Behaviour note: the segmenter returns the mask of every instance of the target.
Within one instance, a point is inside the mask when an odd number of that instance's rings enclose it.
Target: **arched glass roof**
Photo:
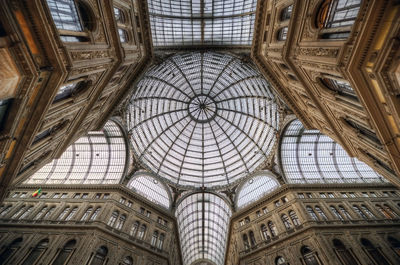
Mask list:
[[[78,139],[75,143],[68,147],[59,159],[55,159],[51,162],[42,168],[24,182],[28,184],[118,184],[124,173],[127,162],[127,144],[120,128],[114,121],[108,121],[105,125],[102,131],[91,131],[85,136]]]
[[[214,187],[218,188],[229,185],[252,172],[264,162],[276,142],[276,136],[279,120],[275,98],[267,82],[255,68],[235,57],[227,54],[207,52],[191,52],[193,53],[177,54],[149,70],[138,84],[136,92],[131,99],[128,109],[128,129],[131,135],[131,141],[136,159],[157,175],[177,186],[196,187]]]
[[[280,184],[272,174],[267,172],[261,172],[260,174],[251,178],[244,183],[239,189],[237,195],[237,200],[236,204],[237,208],[241,208],[257,200],[276,189],[280,187]]]
[[[148,4],[150,15],[150,20],[152,35],[153,45],[157,47],[164,47],[188,45],[209,45],[250,46],[253,38],[253,29],[257,0],[206,0],[202,1],[180,0],[148,0]]]
[[[355,158],[351,158],[342,147],[329,137],[321,133],[317,130],[306,130],[299,120],[293,120],[286,128],[281,141],[280,152],[281,165],[285,176],[289,183],[350,183],[373,182],[385,182],[384,178],[378,174],[366,164]]]
[[[229,220],[232,213],[228,205],[223,199],[216,195],[209,193],[194,193],[183,199],[178,206],[176,212],[180,241],[184,264],[190,265],[200,260],[206,260],[213,262],[213,264],[220,265],[224,264],[224,260],[226,245]]]
[[[170,196],[166,186],[165,186],[158,180],[150,175],[143,172],[139,172],[130,180],[127,186],[129,188],[153,202],[162,206],[166,208],[170,208]]]

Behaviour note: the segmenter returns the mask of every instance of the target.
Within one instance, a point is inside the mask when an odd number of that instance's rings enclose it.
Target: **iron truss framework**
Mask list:
[[[264,162],[273,148],[276,141],[276,134],[279,124],[279,115],[277,108],[276,99],[267,82],[252,66],[230,55],[210,52],[191,52],[193,53],[177,54],[149,70],[138,84],[136,92],[131,98],[127,111],[128,130],[136,159],[156,175],[162,177],[175,187],[196,188],[207,187],[217,189],[229,186],[245,177]]]

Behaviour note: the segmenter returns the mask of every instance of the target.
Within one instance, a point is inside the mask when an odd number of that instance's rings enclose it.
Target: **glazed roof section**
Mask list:
[[[153,44],[156,48],[166,47],[193,46],[245,46],[250,47],[252,42],[255,16],[255,12],[257,4],[257,0],[199,0],[195,1],[189,0],[148,0],[148,4],[150,15],[150,21],[152,34]]]
[[[85,136],[78,139],[75,143],[68,147],[59,159],[55,159],[42,168],[24,182],[28,184],[118,184],[124,175],[128,157],[126,141],[121,129],[114,121],[108,121],[101,131],[91,131]]]
[[[306,130],[299,120],[293,120],[286,128],[281,142],[280,151],[280,158],[283,171],[288,183],[341,183],[386,182],[386,180],[367,165],[356,158],[350,157],[342,147],[332,139],[317,130]]]

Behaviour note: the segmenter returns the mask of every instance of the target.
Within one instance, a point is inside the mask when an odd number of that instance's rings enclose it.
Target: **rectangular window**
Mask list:
[[[53,196],[53,198],[60,198],[60,193],[55,193]]]
[[[389,193],[386,191],[381,192],[383,193],[383,196],[388,197],[389,197]]]
[[[150,211],[146,211],[146,217],[150,217],[151,213]]]
[[[132,201],[128,201],[127,204],[128,207],[132,207],[132,203],[133,205]]]
[[[244,223],[250,223],[250,218],[249,217],[245,217],[244,221],[246,222]]]
[[[140,207],[140,213],[144,215],[145,213],[145,209],[142,207]]]
[[[376,193],[374,192],[370,192],[370,196],[373,197],[377,197]]]
[[[262,210],[264,214],[268,213],[268,210],[265,206]]]
[[[256,214],[257,218],[258,217],[262,216],[261,211],[257,211]]]
[[[298,193],[298,198],[302,198],[301,199],[305,198],[304,194],[302,193]]]
[[[23,192],[20,197],[21,198],[25,198],[27,194],[26,192]]]
[[[354,192],[350,192],[349,195],[351,198],[355,198],[356,196]]]
[[[88,198],[88,193],[84,193],[83,195],[82,193],[82,199]]]
[[[289,202],[287,201],[289,200],[285,197],[284,197],[281,199],[283,203]]]
[[[278,201],[275,201],[274,203],[276,207],[278,207],[282,204],[281,203],[278,199]]]
[[[103,199],[107,199],[111,196],[110,195],[109,193],[105,193],[103,197]]]
[[[67,193],[63,193],[61,196],[61,198],[67,198],[68,196],[68,194]]]
[[[398,197],[398,195],[395,191],[391,191],[390,194],[394,197]],[[21,195],[21,197],[22,197],[22,196]]]
[[[80,193],[76,193],[73,197],[74,198],[80,198],[81,194]]]
[[[362,192],[362,196],[365,197],[369,197],[367,192]]]
[[[19,192],[15,192],[12,196],[12,198],[17,198],[19,196]]]
[[[310,193],[306,193],[308,199],[309,198],[313,198],[312,194]]]
[[[328,193],[328,197],[330,198],[334,198],[334,194],[332,193]]]
[[[124,204],[126,200],[124,197],[121,197],[119,201],[121,204]]]
[[[348,198],[348,195],[345,193],[341,193],[341,196],[344,198]]]
[[[100,199],[101,197],[101,193],[97,193],[95,196],[95,199]]]
[[[320,193],[320,197],[323,198],[327,198],[326,194],[324,193]]]
[[[47,197],[47,193],[43,193],[38,197],[41,198],[46,198]]]

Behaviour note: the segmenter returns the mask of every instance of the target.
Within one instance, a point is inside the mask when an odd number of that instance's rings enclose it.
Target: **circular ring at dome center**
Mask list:
[[[201,123],[209,122],[209,121],[213,120],[217,113],[217,107],[215,102],[210,96],[206,95],[197,95],[191,99],[188,105],[188,111],[191,118],[195,121]]]

